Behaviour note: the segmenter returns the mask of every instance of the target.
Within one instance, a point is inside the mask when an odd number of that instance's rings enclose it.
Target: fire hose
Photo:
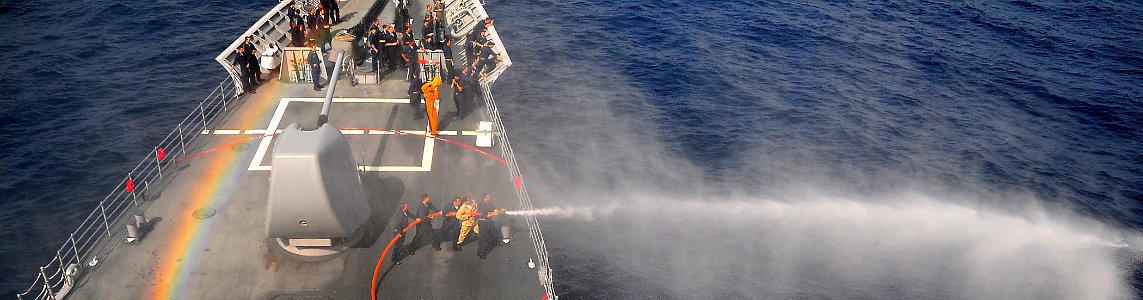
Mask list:
[[[387,255],[396,242],[412,227],[423,221],[419,218],[412,222],[392,238],[380,256],[374,270],[371,288],[371,300],[376,300],[377,286],[378,282],[378,275],[384,260]],[[441,216],[443,212],[439,211],[436,213],[430,214],[428,215],[429,219]],[[482,214],[479,212],[471,212],[470,216],[478,216]],[[490,211],[489,216],[495,216],[499,214]]]

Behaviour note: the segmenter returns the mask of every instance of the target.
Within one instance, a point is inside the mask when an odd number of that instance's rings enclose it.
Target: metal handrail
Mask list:
[[[499,132],[495,135],[501,146],[501,157],[507,161],[510,179],[514,182],[516,195],[522,210],[534,210],[533,205],[522,179],[522,174],[518,166],[514,152],[507,137],[506,129],[503,125],[499,112],[489,86],[487,83],[481,82],[480,87],[484,97],[485,106],[494,125],[494,132]],[[540,282],[551,299],[556,299],[551,269],[549,265],[549,257],[542,233],[535,215],[531,214],[524,214],[525,219],[538,261],[536,266],[540,269],[539,278]]]
[[[140,211],[147,206],[148,195],[159,193],[180,165],[187,163],[182,159],[194,154],[194,150],[201,145],[196,143],[196,138],[214,121],[228,113],[230,108],[237,100],[238,88],[228,76],[202,101],[135,166],[76,228],[48,263],[40,268],[40,273],[28,289],[17,295],[17,299],[59,299],[66,296],[82,276],[99,263],[99,257],[122,245],[114,241],[125,236],[125,226],[132,218],[129,212]],[[132,192],[125,191],[129,177],[135,186]],[[167,153],[161,161],[157,156],[159,148]],[[75,273],[68,272],[70,266]]]

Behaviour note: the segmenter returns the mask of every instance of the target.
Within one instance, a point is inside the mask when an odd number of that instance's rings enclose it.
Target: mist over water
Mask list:
[[[616,289],[605,294],[622,298],[670,298],[693,299],[745,298],[881,298],[904,299],[933,298],[990,299],[1115,299],[1132,296],[1127,274],[1129,266],[1138,263],[1138,249],[1128,250],[1126,240],[1141,240],[1135,235],[1080,217],[1033,207],[1016,212],[956,204],[921,193],[903,193],[887,199],[870,200],[843,196],[809,195],[794,201],[736,197],[708,199],[641,193],[615,196],[590,213],[541,215],[549,231],[549,242],[569,256],[596,257],[594,263],[622,270]],[[564,265],[573,281],[587,279],[593,286],[569,288],[572,295],[598,295],[608,278],[598,268]]]
[[[540,217],[562,299],[766,299],[783,298],[894,299],[1112,299],[1137,298],[1142,184],[1139,133],[1143,79],[1120,70],[1140,70],[1139,52],[1116,53],[1139,39],[1093,38],[1129,32],[1139,27],[1139,6],[1100,2],[1019,3],[967,2],[950,5],[935,3],[711,3],[596,1],[540,1],[537,10],[507,12],[497,21],[513,52],[514,67],[493,88],[536,205],[554,212]],[[492,10],[518,2],[492,3]],[[1103,22],[1099,29],[1085,23]]]

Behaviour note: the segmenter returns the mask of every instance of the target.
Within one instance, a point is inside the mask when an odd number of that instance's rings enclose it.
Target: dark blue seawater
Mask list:
[[[1134,296],[1140,289],[1137,261],[1117,250],[1072,246],[1077,239],[1109,233],[1136,237],[1143,225],[1143,5],[1136,1],[833,1],[805,4],[801,2],[488,0],[488,7],[515,63],[493,88],[537,206],[612,207],[592,220],[554,219],[543,220],[560,296],[567,299],[770,298],[1105,298],[1106,281],[1122,281]],[[0,62],[0,87],[0,247],[0,296],[23,290],[71,230],[137,161],[221,79],[224,73],[211,58],[275,3],[215,1],[0,1]],[[1072,274],[1101,280],[1075,282]]]

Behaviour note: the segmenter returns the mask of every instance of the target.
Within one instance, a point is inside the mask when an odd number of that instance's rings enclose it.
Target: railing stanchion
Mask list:
[[[49,299],[56,299],[54,293],[54,287],[46,273],[46,267],[40,267],[40,274],[44,281],[45,287],[46,288]]]
[[[205,114],[202,103],[200,102],[198,106],[199,111],[204,125],[204,129],[206,129],[207,125],[207,122]]]
[[[182,126],[182,122],[177,126],[178,132],[181,154],[184,158],[186,155],[186,145],[184,139],[184,135]]]
[[[76,258],[77,263],[81,262],[82,256],[79,252],[75,240],[75,235],[73,232],[69,237],[69,241],[72,245],[72,250]]]
[[[134,188],[131,188],[129,191],[130,196],[133,204],[134,206],[138,207],[137,197],[135,192]],[[128,173],[128,180],[132,180],[130,179],[132,178],[130,173]]]
[[[160,180],[162,180],[163,176],[161,164],[162,164],[160,159],[158,157],[158,147],[155,147],[154,153],[156,155],[154,156],[158,173]]]
[[[109,222],[107,218],[105,206],[104,208],[104,201],[100,201],[99,204],[100,213],[103,219],[103,223],[105,227],[106,232],[109,237],[111,236]]]

